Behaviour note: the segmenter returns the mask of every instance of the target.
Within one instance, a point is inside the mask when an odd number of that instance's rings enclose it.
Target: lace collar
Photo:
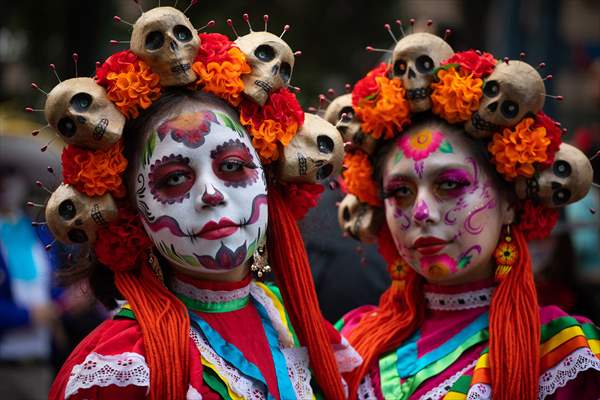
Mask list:
[[[197,280],[180,274],[173,276],[169,285],[171,289],[182,302],[190,309],[196,311],[214,313],[236,311],[246,306],[249,302],[251,277],[250,275],[238,282],[221,282]]]
[[[481,307],[489,307],[494,289],[494,281],[486,280],[465,285],[447,286],[435,285],[431,284],[425,285],[425,297],[428,309],[439,311],[454,311],[470,309]]]

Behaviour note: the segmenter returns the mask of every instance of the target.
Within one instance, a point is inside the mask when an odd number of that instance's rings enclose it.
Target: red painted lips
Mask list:
[[[423,255],[432,255],[437,253],[443,249],[449,242],[435,237],[421,237],[416,240],[413,245],[413,248]]]
[[[217,240],[231,235],[239,229],[239,225],[235,223],[227,218],[222,218],[219,222],[211,221],[207,222],[204,226],[195,236],[205,239],[210,240]]]

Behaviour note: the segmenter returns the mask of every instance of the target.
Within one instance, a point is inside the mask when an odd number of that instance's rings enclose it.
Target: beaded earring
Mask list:
[[[510,225],[506,225],[503,230],[502,238],[493,254],[496,261],[497,266],[495,274],[495,278],[497,281],[501,281],[505,278],[512,268],[518,261],[519,253],[510,232]]]

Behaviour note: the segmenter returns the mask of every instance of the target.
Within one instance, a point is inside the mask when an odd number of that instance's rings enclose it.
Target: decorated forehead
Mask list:
[[[345,187],[354,200],[381,213],[382,202],[378,187],[373,178],[373,168],[380,154],[376,150],[389,140],[395,140],[405,154],[419,157],[435,147],[443,153],[443,140],[436,141],[435,129],[407,130],[419,113],[428,113],[442,118],[482,144],[487,150],[490,162],[501,177],[513,186],[519,200],[517,224],[536,226],[535,218],[545,214],[557,215],[557,209],[585,197],[592,185],[593,172],[590,161],[579,149],[561,141],[564,130],[559,123],[542,112],[546,98],[562,100],[561,96],[547,95],[544,83],[551,75],[543,76],[539,73],[545,66],[544,62],[535,67],[524,61],[525,53],[521,54],[521,60],[498,59],[489,53],[472,50],[456,52],[441,38],[427,32],[404,34],[402,22],[398,21],[402,35],[398,39],[389,24],[384,25],[396,42],[393,50],[377,49],[369,46],[366,50],[390,53],[390,61],[377,66],[353,86],[351,94],[351,113],[341,111],[348,102],[348,94],[332,100],[324,114],[333,119],[338,118],[338,126],[352,126],[351,133],[344,136],[346,153],[342,175]],[[340,226],[347,224],[340,212]]]
[[[51,195],[46,207],[46,222],[57,239],[65,243],[94,243],[100,232],[108,226],[132,221],[137,214],[125,200],[127,193],[124,183],[124,175],[128,162],[124,154],[123,136],[130,134],[146,134],[141,143],[145,154],[164,138],[170,137],[193,148],[199,146],[210,124],[217,124],[249,137],[268,174],[284,193],[293,193],[302,210],[291,210],[299,218],[304,215],[322,189],[319,181],[334,177],[340,172],[343,156],[343,140],[334,125],[315,115],[305,114],[294,94],[299,89],[291,85],[292,74],[299,51],[294,52],[282,37],[291,28],[287,24],[280,35],[268,32],[269,15],[263,15],[259,31],[254,31],[247,13],[242,16],[250,31],[246,35],[239,35],[231,19],[226,21],[237,39],[231,40],[223,34],[203,32],[216,24],[212,20],[198,30],[184,12],[196,4],[195,0],[183,11],[173,7],[159,7],[144,11],[133,24],[117,16],[113,17],[116,22],[130,27],[130,40],[110,40],[113,45],[129,45],[129,49],[114,53],[102,63],[97,63],[94,77],[77,77],[61,81],[47,93],[35,84],[31,86],[46,95],[44,109],[38,110],[27,107],[28,111],[43,111],[49,125],[67,145],[62,155],[63,182]],[[136,119],[165,93],[168,87],[185,91],[199,91],[223,99],[235,112],[199,98],[183,101],[161,117],[150,121],[155,124],[152,132],[125,132],[126,121]],[[78,55],[72,54],[76,67]],[[50,68],[59,78],[52,63]]]

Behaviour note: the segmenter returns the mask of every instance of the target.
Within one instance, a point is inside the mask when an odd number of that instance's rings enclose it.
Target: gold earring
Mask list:
[[[259,246],[256,250],[253,255],[253,262],[250,268],[252,272],[256,272],[258,277],[260,278],[266,273],[271,272],[271,268],[268,264],[268,257],[267,250],[265,246]]]

